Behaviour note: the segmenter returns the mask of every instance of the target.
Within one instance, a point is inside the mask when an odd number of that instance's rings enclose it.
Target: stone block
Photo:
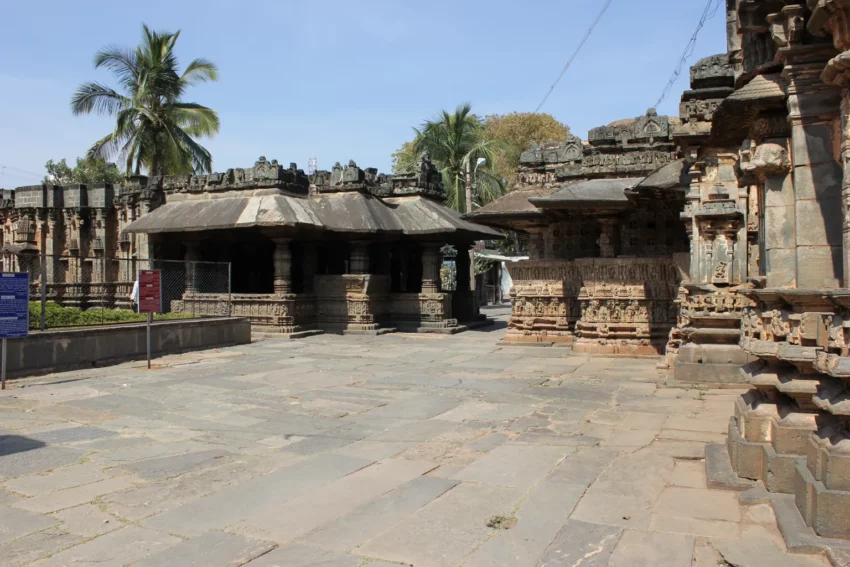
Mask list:
[[[795,489],[796,468],[798,462],[802,458],[795,455],[784,455],[774,453],[768,457],[767,469],[768,469],[766,478],[762,479],[770,492],[793,493]]]
[[[841,167],[837,162],[831,161],[825,163],[794,169],[794,195],[797,200],[835,200],[840,199],[840,195],[843,175]]]
[[[122,467],[137,476],[149,480],[164,479],[180,475],[190,471],[223,464],[228,460],[231,454],[225,451],[217,450],[208,450],[142,461]]]
[[[796,204],[796,246],[820,246],[825,245],[840,246],[842,239],[842,211],[840,197],[834,197],[805,200],[798,200]]]
[[[766,249],[767,283],[767,287],[793,287],[796,280],[796,264],[797,254],[795,248]]]
[[[60,552],[43,561],[38,563],[39,567],[63,567],[70,565],[96,564],[111,567],[116,567],[131,564],[147,556],[161,551],[179,543],[180,539],[168,534],[131,525],[111,533],[97,537],[82,544]]]
[[[796,209],[792,206],[785,207],[775,207],[770,210],[770,214],[765,219],[765,248],[769,251],[781,249],[793,248],[796,244]]]
[[[831,123],[802,124],[792,125],[792,162],[795,169],[795,179],[797,169],[801,166],[833,162],[835,158],[834,142],[835,130]]]
[[[795,194],[794,179],[792,175],[788,174],[769,176],[765,179],[765,208],[784,207],[793,207],[795,202]],[[770,215],[775,214],[771,210]]]
[[[842,247],[838,246],[799,246],[796,253],[797,271],[797,288],[820,288],[835,289],[841,286],[843,271]]]
[[[848,511],[850,507],[850,492],[826,490],[817,483],[814,487],[816,503],[812,527],[819,536],[829,538],[850,539],[850,515]]]
[[[573,451],[571,447],[546,446],[502,445],[489,453],[453,477],[459,480],[476,482],[499,486],[517,487],[527,489],[535,484],[558,464],[560,460]]]

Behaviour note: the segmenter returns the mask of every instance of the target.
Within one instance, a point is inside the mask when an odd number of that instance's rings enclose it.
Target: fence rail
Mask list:
[[[224,262],[184,261],[151,259],[94,257],[86,258],[67,255],[10,255],[3,259],[3,270],[30,273],[30,330],[97,325],[104,325],[145,321],[146,315],[139,312],[133,291],[139,270],[156,269],[161,271],[162,295],[162,312],[154,316],[155,320],[167,319],[229,316],[232,310],[231,277],[231,264]],[[216,294],[219,300],[199,310],[199,302],[186,300],[198,294]]]

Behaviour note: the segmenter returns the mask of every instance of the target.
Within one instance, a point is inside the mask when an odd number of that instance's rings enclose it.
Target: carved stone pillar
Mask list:
[[[471,290],[470,281],[470,257],[469,252],[470,246],[466,244],[463,244],[454,246],[457,250],[456,261],[456,292],[468,292]]]
[[[424,243],[422,253],[422,293],[430,294],[439,292],[439,245],[432,243]]]
[[[199,252],[200,242],[184,242],[186,249],[184,257],[186,274],[186,294],[194,294],[197,290],[198,283],[196,273],[196,264],[200,259],[200,250]]]
[[[835,288],[840,286],[843,278],[842,253],[842,227],[841,196],[821,189],[833,179],[840,179],[841,169],[835,158],[835,124],[840,105],[840,91],[823,83],[820,79],[822,64],[786,64],[782,76],[788,85],[788,108],[791,127],[791,153],[794,188],[794,208],[796,224],[796,288]]]
[[[617,224],[619,219],[611,217],[603,217],[599,219],[601,231],[599,241],[600,257],[605,258],[616,258]]]
[[[275,247],[273,255],[274,269],[274,278],[273,285],[274,293],[278,295],[284,295],[292,292],[292,257],[290,245],[291,243],[291,238],[274,238],[273,240]]]
[[[92,272],[92,283],[101,283],[106,281],[105,266],[105,232],[104,228],[106,220],[105,210],[96,207],[90,228],[90,237],[91,249],[93,257]]]
[[[366,274],[370,273],[370,266],[369,243],[365,241],[353,241],[350,256],[350,270],[352,274]]]

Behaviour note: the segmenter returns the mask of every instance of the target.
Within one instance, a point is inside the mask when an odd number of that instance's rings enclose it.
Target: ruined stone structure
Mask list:
[[[287,168],[261,157],[253,167],[200,176],[133,177],[123,186],[26,186],[2,195],[4,270],[27,269],[48,283],[49,299],[74,306],[109,300],[111,306],[128,301],[139,262],[146,259],[231,262],[232,294],[201,293],[189,269],[181,295],[169,305],[170,311],[220,314],[222,302],[228,302],[232,315],[248,317],[256,327],[300,336],[322,330],[378,333],[397,328],[453,333],[466,328],[457,321],[472,321],[480,318],[469,283],[468,254],[459,253],[457,290],[440,290],[441,247],[450,243],[460,252],[468,251],[475,240],[501,238],[501,233],[466,221],[441,204],[444,194],[440,172],[424,157],[414,174],[390,176],[359,167],[353,162],[308,177],[293,164]],[[40,251],[62,256],[61,269],[42,274],[39,266],[28,266]],[[120,263],[124,273],[106,259],[127,259]]]
[[[509,194],[467,216],[479,223],[528,233],[529,260],[511,264],[513,311],[505,341],[517,343],[554,343],[572,345],[576,351],[633,355],[661,353],[677,317],[676,303],[682,273],[676,262],[684,257],[688,242],[678,214],[684,206],[685,187],[677,174],[671,187],[658,178],[658,183],[643,178],[663,165],[665,174],[680,172],[684,166],[670,134],[679,121],[649,111],[643,116],[590,130],[588,143],[573,136],[562,143],[545,144],[522,154],[517,187]]]

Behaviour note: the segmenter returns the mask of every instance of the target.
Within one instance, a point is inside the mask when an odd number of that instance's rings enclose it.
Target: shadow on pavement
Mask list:
[[[0,457],[32,450],[44,447],[46,443],[33,439],[16,435],[0,435]]]

